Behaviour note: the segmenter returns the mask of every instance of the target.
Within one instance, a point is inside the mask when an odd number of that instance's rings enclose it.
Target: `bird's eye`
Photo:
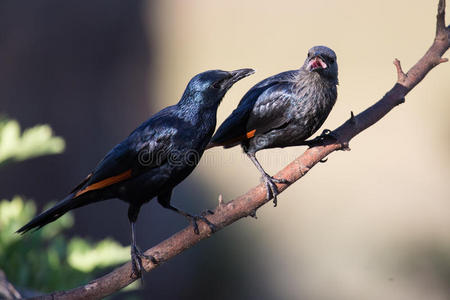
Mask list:
[[[212,84],[213,88],[218,89],[222,88],[222,84],[224,83],[225,79],[223,79],[216,81],[213,85]]]
[[[331,60],[329,60],[331,64],[335,63],[335,59],[331,58],[329,59]]]

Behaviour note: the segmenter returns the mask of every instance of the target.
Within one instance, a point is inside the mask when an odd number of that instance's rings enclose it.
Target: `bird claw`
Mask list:
[[[252,210],[249,214],[249,216],[255,219],[259,219],[258,218],[256,214],[257,210],[256,208]]]
[[[211,214],[210,215],[214,214],[214,212],[210,210],[206,210],[208,211],[203,212],[199,215],[195,216],[191,216],[191,220],[193,224],[194,229],[194,233],[198,235],[200,233],[197,222],[198,221],[200,220],[207,224],[211,231],[211,233],[215,233],[218,229],[217,226],[210,222],[206,217],[207,214]]]
[[[205,211],[201,213],[201,216],[205,217],[207,215],[214,215],[214,211],[208,209],[208,210]]]
[[[334,140],[334,141],[338,141],[338,136],[330,130],[328,129],[324,129],[320,135],[311,140],[305,141],[303,144],[308,146],[310,148],[320,145],[324,144],[325,140],[330,138]]]
[[[332,131],[328,129],[324,129],[321,134],[318,138],[322,140],[322,141],[326,139],[327,138],[331,138],[335,140],[336,142],[338,139],[338,138],[336,134]]]
[[[285,184],[290,184],[290,181],[289,181],[285,179],[279,179],[274,177],[270,177],[271,179],[274,183]]]
[[[276,183],[285,184],[289,184],[289,181],[288,181],[284,179],[278,179],[267,175],[262,177],[265,183],[266,187],[266,196],[269,201],[273,196],[273,198],[274,207],[278,206],[277,205],[277,196],[279,193]]]
[[[144,254],[137,246],[132,245],[131,248],[131,257],[133,273],[139,278],[141,278],[142,284],[144,283],[142,274],[145,270],[143,266],[142,261],[144,259],[150,260],[153,264],[157,264],[158,263],[156,259],[153,256]]]

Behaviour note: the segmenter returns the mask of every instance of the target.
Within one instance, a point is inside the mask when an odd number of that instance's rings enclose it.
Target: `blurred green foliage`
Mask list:
[[[0,118],[0,166],[6,163],[14,161],[21,161],[30,158],[48,154],[57,154],[63,152],[66,144],[62,138],[53,136],[52,129],[47,125],[38,125],[25,130],[21,136],[20,127],[17,121],[4,118]]]
[[[74,224],[72,215],[68,213],[39,230],[22,236],[14,232],[36,215],[36,206],[32,200],[25,200],[17,195],[11,200],[0,200],[0,269],[4,271],[8,278],[15,286],[30,290],[45,292],[71,288],[87,282],[92,279],[102,270],[124,262],[129,259],[129,247],[124,247],[112,239],[105,239],[97,243],[93,243],[78,237],[67,239],[62,233]],[[20,136],[20,126],[16,121],[0,118],[0,167],[7,163],[43,155],[60,153],[64,150],[65,144],[62,138],[53,136],[51,128],[47,125],[40,125],[26,130]]]
[[[101,270],[129,260],[129,247],[124,247],[109,238],[96,243],[92,243],[78,237],[70,239],[65,238],[62,232],[73,225],[73,217],[69,212],[54,222],[32,233],[21,236],[14,232],[35,215],[36,209],[35,204],[31,201],[25,201],[20,197],[15,196],[13,200],[0,200],[0,267],[7,275],[9,280],[17,286],[47,292],[59,289],[72,288],[90,280]]]

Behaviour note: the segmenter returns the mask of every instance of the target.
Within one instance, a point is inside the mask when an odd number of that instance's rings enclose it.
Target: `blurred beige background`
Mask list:
[[[443,64],[435,69],[406,97],[406,103],[393,110],[387,117],[355,138],[350,145],[352,151],[333,153],[327,163],[318,165],[304,178],[281,195],[277,209],[267,205],[258,211],[258,220],[246,219],[224,230],[235,230],[246,236],[258,236],[258,242],[236,251],[250,252],[259,274],[248,278],[248,288],[271,285],[277,299],[450,299],[450,193],[449,126],[450,64]],[[400,58],[405,71],[422,56],[430,45],[434,36],[437,1],[384,0],[376,1],[260,1],[160,0],[147,9],[145,17],[149,33],[156,37],[156,43],[151,101],[153,108],[162,108],[178,100],[188,80],[201,71],[218,68],[228,70],[246,67],[256,68],[256,74],[238,83],[225,97],[218,114],[218,124],[228,116],[248,89],[263,78],[301,66],[309,48],[315,45],[326,45],[336,50],[340,71],[339,100],[323,128],[334,129],[349,117],[351,110],[358,113],[379,99],[397,81],[392,59]],[[241,194],[259,182],[258,172],[238,147],[228,150],[214,149],[206,153],[200,166],[182,185],[187,186],[199,178],[217,194],[222,193],[227,201]],[[261,151],[259,156],[264,167],[272,174],[303,152],[303,147]],[[207,202],[210,207],[216,206],[216,199],[212,198]]]

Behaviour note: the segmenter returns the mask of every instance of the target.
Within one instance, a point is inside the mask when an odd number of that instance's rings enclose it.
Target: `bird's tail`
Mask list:
[[[17,233],[21,233],[23,234],[30,230],[35,228],[36,230],[54,221],[66,213],[70,210],[90,203],[86,197],[74,197],[76,193],[72,193],[52,207],[38,215],[25,225],[16,231]]]

